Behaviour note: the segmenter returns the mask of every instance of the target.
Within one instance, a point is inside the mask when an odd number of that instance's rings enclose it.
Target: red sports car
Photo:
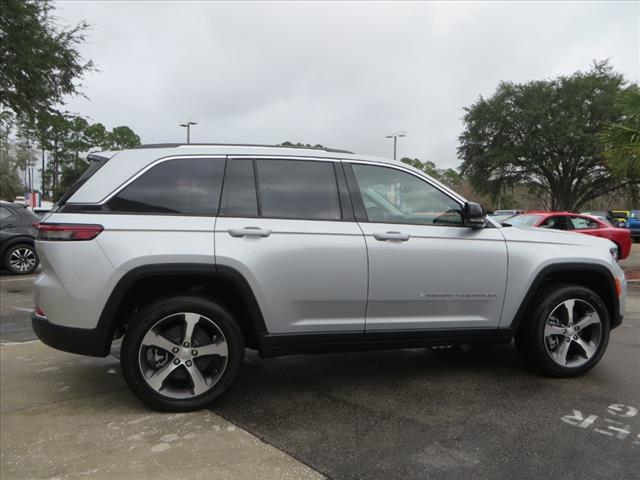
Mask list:
[[[619,259],[624,259],[629,255],[632,242],[629,229],[615,227],[609,223],[604,219],[588,215],[583,215],[565,212],[527,212],[527,213],[519,215],[503,220],[503,223],[514,225],[524,225],[570,231],[606,238],[614,242],[618,246]]]

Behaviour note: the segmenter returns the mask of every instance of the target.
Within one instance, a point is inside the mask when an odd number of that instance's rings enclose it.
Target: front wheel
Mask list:
[[[559,377],[570,377],[582,374],[594,367],[600,360],[606,349],[609,337],[609,316],[608,311],[601,298],[593,291],[583,286],[570,284],[553,284],[545,288],[536,298],[532,315],[525,322],[516,335],[516,345],[525,358],[547,375]]]
[[[244,344],[241,330],[230,314],[216,303],[200,297],[180,296],[155,302],[145,307],[136,315],[123,340],[121,352],[121,364],[124,377],[132,391],[147,404],[156,409],[166,411],[188,411],[201,408],[209,404],[226,390],[236,377],[244,355]]]

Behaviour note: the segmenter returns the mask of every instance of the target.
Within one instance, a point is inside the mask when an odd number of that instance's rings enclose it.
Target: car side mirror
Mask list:
[[[464,224],[473,228],[482,228],[486,226],[485,212],[483,207],[479,204],[474,202],[466,202],[463,209],[463,218]]]

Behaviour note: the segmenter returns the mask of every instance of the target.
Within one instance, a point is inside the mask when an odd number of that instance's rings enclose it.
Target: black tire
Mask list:
[[[599,295],[587,288],[576,284],[554,283],[545,287],[536,295],[528,316],[520,327],[515,337],[516,347],[526,360],[545,374],[554,377],[574,377],[585,373],[595,366],[600,360],[606,349],[608,343],[610,330],[610,322],[608,310]],[[599,343],[591,357],[584,363],[576,366],[564,366],[555,361],[551,354],[545,339],[545,327],[552,312],[564,302],[572,299],[585,302],[596,311],[600,319],[599,332]],[[553,339],[561,338],[563,342],[566,338],[559,335]],[[581,348],[578,352],[585,353]]]
[[[160,411],[190,411],[199,409],[208,405],[225,392],[234,381],[244,357],[244,339],[240,328],[231,315],[222,307],[208,299],[192,296],[178,296],[153,302],[141,309],[135,316],[123,339],[120,358],[122,371],[127,384],[135,394],[149,406]],[[141,365],[141,347],[144,336],[161,320],[183,312],[191,312],[213,320],[226,341],[228,353],[222,375],[217,380],[206,392],[186,398],[175,399],[164,395],[153,389],[145,379]],[[194,343],[191,348],[201,348]]]
[[[6,270],[15,275],[26,275],[34,272],[37,268],[39,264],[39,258],[33,245],[23,243],[10,246],[5,253],[3,260],[3,264]],[[29,266],[21,262],[21,266],[12,265],[13,256],[20,254],[23,250],[31,258],[33,258],[36,262]]]

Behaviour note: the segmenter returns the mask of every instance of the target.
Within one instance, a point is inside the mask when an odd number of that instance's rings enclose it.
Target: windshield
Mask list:
[[[504,223],[515,226],[516,225],[534,226],[542,217],[541,215],[519,215],[514,217],[510,218],[503,222]]]

